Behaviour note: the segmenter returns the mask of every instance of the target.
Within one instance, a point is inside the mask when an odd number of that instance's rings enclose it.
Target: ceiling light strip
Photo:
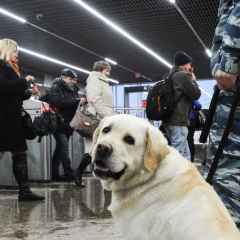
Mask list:
[[[106,61],[112,64],[113,65],[117,65],[117,62],[109,58],[105,58],[105,62]]]
[[[101,14],[96,10],[81,0],[72,0],[81,6],[86,10],[106,24],[126,38],[152,56],[162,63],[166,66],[170,68],[172,68],[172,65],[162,57],[155,52],[144,44],[134,37],[129,33],[119,26],[112,21],[107,18]]]
[[[27,54],[30,55],[34,56],[43,60],[45,60],[49,62],[50,62],[63,66],[68,67],[75,70],[88,74],[90,73],[89,71],[67,63],[57,59],[50,57],[47,56],[36,52],[22,47],[17,48],[22,52]]]
[[[101,59],[104,59],[104,57],[93,51],[78,44],[70,40],[58,35],[43,28],[39,26],[27,21],[27,20],[12,13],[5,9],[1,8],[0,9],[0,13],[1,13],[4,15],[16,20],[21,23],[30,25],[30,26],[39,30],[52,36],[69,44],[80,49]],[[124,66],[120,64],[118,64],[118,67],[122,68],[122,69],[131,73],[135,74],[135,71]],[[148,81],[152,81],[152,79],[143,75],[140,73],[142,78]]]
[[[75,70],[82,72],[86,74],[88,74],[91,72],[87,70],[76,66],[71,64],[69,64],[60,60],[50,57],[47,56],[36,52],[22,47],[18,47],[19,51],[24,53],[41,59],[50,62],[66,67],[68,67]],[[108,80],[113,83],[118,84],[120,82],[114,79],[109,78]]]
[[[13,19],[18,21],[19,22],[24,24],[27,23],[27,20],[10,12],[8,10],[1,8],[0,9],[0,13]]]

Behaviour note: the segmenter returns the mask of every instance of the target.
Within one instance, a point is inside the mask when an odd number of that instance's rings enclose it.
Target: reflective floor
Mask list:
[[[93,178],[89,177],[85,179],[86,188],[82,190],[72,184],[53,184],[37,186],[31,189],[35,192],[44,195],[47,199],[41,203],[27,202],[19,203],[17,200],[17,192],[13,191],[0,190],[0,240],[19,239],[34,240],[38,239],[45,240],[65,239],[78,240],[119,240],[123,239],[117,228],[113,223],[112,217],[107,208],[111,200],[111,194],[103,190],[99,182]]]

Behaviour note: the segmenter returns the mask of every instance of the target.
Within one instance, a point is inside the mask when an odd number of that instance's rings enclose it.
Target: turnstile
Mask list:
[[[55,145],[55,141],[52,136],[43,137],[39,144],[37,137],[35,140],[27,141],[28,147],[28,165],[29,179],[36,181],[47,181],[51,180],[51,161],[52,155],[54,151]],[[3,156],[0,156],[0,186],[15,186],[16,182],[12,170],[12,161],[10,153],[4,153]],[[79,134],[74,133],[69,142],[69,153],[72,164],[73,169],[76,169],[79,164],[82,155],[84,150],[83,147],[83,141]],[[41,101],[29,100],[24,102],[24,108],[29,112],[33,119],[40,114]]]

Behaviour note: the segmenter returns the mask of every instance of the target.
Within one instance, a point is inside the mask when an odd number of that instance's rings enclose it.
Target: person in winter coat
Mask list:
[[[240,0],[220,0],[218,15],[219,18],[213,42],[211,64],[212,74],[221,90],[216,111],[214,117],[210,132],[210,141],[208,155],[208,162],[207,166],[210,166],[212,161],[213,160],[224,131],[234,97],[235,85],[236,80],[240,75]],[[240,106],[238,106],[235,113],[235,119],[229,135],[227,144],[224,146],[224,150],[222,156],[219,161],[218,168],[213,179],[213,186],[220,196],[233,217],[239,229],[240,229]]]
[[[72,181],[73,179],[73,172],[69,156],[69,139],[73,132],[73,130],[69,124],[73,117],[79,103],[78,88],[75,80],[78,76],[73,70],[67,69],[63,69],[59,78],[55,79],[55,80],[50,90],[46,96],[41,98],[41,100],[46,101],[64,120],[64,124],[60,126],[58,130],[54,135],[56,142],[56,146],[52,160],[52,180],[57,181],[61,180]],[[64,172],[64,178],[60,177],[59,170],[60,164],[62,164]]]
[[[93,66],[93,70],[87,79],[86,92],[87,103],[88,105],[87,110],[91,113],[95,115],[100,119],[114,114],[113,106],[113,102],[112,89],[109,83],[108,75],[110,75],[111,67],[109,63],[104,61],[96,61]],[[83,156],[79,166],[76,172],[75,181],[76,185],[83,187],[82,180],[82,175],[87,166],[91,163],[91,159],[89,151],[93,140],[85,138],[84,141],[85,149],[85,153]]]
[[[175,107],[173,112],[167,121],[162,122],[170,142],[172,146],[176,148],[186,159],[190,160],[191,158],[190,152],[187,139],[188,134],[189,118],[189,113],[191,109],[192,103],[193,100],[197,100],[200,96],[201,92],[196,81],[194,73],[192,71],[192,58],[184,52],[180,51],[175,54],[174,59],[174,63],[175,65],[171,71],[170,74],[173,84]]]
[[[26,153],[27,147],[22,121],[22,109],[23,101],[31,96],[27,93],[28,85],[27,81],[33,80],[33,76],[27,76],[24,80],[21,75],[18,63],[18,53],[17,44],[15,41],[8,39],[1,39],[0,42],[0,152],[11,152],[13,164],[13,172],[19,187],[19,193],[18,197],[19,201],[26,201],[43,200],[44,197],[36,195],[30,190],[28,176],[27,155]]]

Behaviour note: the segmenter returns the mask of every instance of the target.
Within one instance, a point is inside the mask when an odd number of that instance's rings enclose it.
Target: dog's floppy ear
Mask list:
[[[152,126],[150,126],[146,134],[146,148],[144,158],[144,165],[147,170],[151,172],[155,172],[161,160],[166,157],[166,156],[169,152],[169,150],[167,141],[161,132],[156,128]]]

